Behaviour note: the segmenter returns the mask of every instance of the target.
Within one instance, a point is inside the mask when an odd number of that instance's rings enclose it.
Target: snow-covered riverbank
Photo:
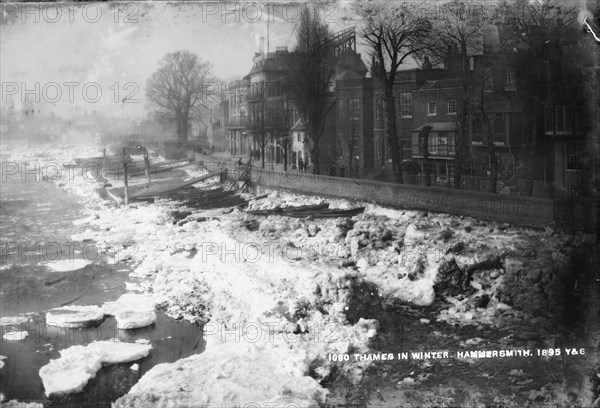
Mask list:
[[[250,216],[242,210],[195,210],[185,219],[174,223],[172,211],[186,211],[173,202],[141,203],[118,207],[95,196],[96,184],[80,182],[62,186],[84,197],[88,205],[87,215],[82,221],[89,229],[80,238],[91,239],[108,248],[120,248],[134,268],[132,276],[139,281],[129,289],[148,293],[169,316],[205,325],[206,350],[201,354],[154,367],[114,406],[148,407],[199,405],[211,402],[233,404],[294,403],[301,407],[326,403],[333,390],[326,387],[343,377],[349,387],[363,385],[375,364],[372,359],[353,359],[344,363],[332,361],[331,355],[348,356],[378,354],[378,336],[386,329],[379,321],[382,311],[407,305],[418,315],[420,308],[435,306],[433,316],[416,316],[426,328],[429,324],[504,329],[519,321],[526,321],[541,337],[551,332],[553,323],[565,313],[561,296],[571,282],[566,278],[572,266],[573,251],[592,239],[582,235],[570,236],[549,228],[542,232],[463,217],[388,209],[367,204],[365,213],[354,217],[319,220]],[[267,197],[249,202],[251,209],[319,203],[324,199],[270,191]],[[578,385],[573,385],[550,396],[561,402]],[[331,207],[348,208],[356,205],[342,200],[329,200]]]

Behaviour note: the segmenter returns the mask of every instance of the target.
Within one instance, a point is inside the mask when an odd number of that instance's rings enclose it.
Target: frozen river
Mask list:
[[[18,327],[0,326],[0,355],[7,357],[0,371],[0,391],[7,400],[32,401],[43,402],[46,406],[91,403],[95,406],[107,406],[130,389],[144,373],[157,364],[176,360],[203,351],[204,347],[203,333],[200,327],[183,321],[175,321],[158,311],[156,324],[135,330],[118,330],[114,317],[108,317],[95,326],[82,329],[69,329],[46,326],[44,311],[66,305],[101,305],[125,293],[130,267],[124,262],[107,262],[99,247],[92,241],[76,242],[70,237],[85,230],[85,226],[73,224],[75,220],[82,217],[83,202],[51,182],[46,182],[29,173],[24,181],[18,176],[8,176],[0,185],[0,317],[16,316],[26,314],[28,321],[19,325],[18,329],[30,333],[24,341],[5,341],[1,335]],[[140,367],[135,371],[131,369],[132,363],[104,366],[87,385],[82,392],[58,399],[46,397],[38,369],[59,357],[59,351],[75,345],[85,345],[96,340],[109,340],[115,338],[128,343],[141,339],[149,340],[152,346],[149,356],[137,362]]]

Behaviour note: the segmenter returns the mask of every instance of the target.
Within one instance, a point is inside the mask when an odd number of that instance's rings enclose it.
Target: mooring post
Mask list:
[[[150,169],[149,155],[146,147],[144,147],[144,155],[145,173],[149,184],[151,182]]]
[[[123,147],[123,152],[124,182],[124,199],[125,205],[129,204],[128,183],[128,177],[127,170],[128,172],[127,162],[126,149],[127,148]]]

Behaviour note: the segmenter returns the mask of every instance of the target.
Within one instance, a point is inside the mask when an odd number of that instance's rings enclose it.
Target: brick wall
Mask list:
[[[550,199],[503,195],[435,187],[429,187],[410,185],[402,185],[375,181],[333,177],[295,172],[281,173],[253,168],[252,180],[261,187],[279,189],[302,194],[313,194],[379,204],[400,209],[422,210],[468,216],[519,225],[543,228],[555,221],[569,227],[575,226],[593,228],[593,223],[585,220],[581,213],[588,211],[581,206],[574,207],[562,202],[558,203]]]
[[[342,198],[362,202],[368,202],[400,209],[420,210],[470,216],[477,218],[509,223],[515,225],[543,228],[555,222],[569,230],[576,228],[581,228],[589,232],[595,231],[595,208],[593,204],[582,200],[554,199],[497,194],[437,187],[427,187],[418,185],[398,184],[367,180],[334,177],[304,173],[299,173],[294,170],[283,173],[252,167],[252,181],[261,187],[288,191],[301,194],[313,194],[328,197]],[[196,153],[196,160],[201,161],[211,171],[215,171],[225,166],[229,169],[229,178],[236,178],[235,164],[222,162]]]

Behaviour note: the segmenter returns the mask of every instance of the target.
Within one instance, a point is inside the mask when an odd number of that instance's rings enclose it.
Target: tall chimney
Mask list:
[[[264,55],[264,43],[265,39],[264,36],[260,36],[259,45],[259,53],[262,55]]]

